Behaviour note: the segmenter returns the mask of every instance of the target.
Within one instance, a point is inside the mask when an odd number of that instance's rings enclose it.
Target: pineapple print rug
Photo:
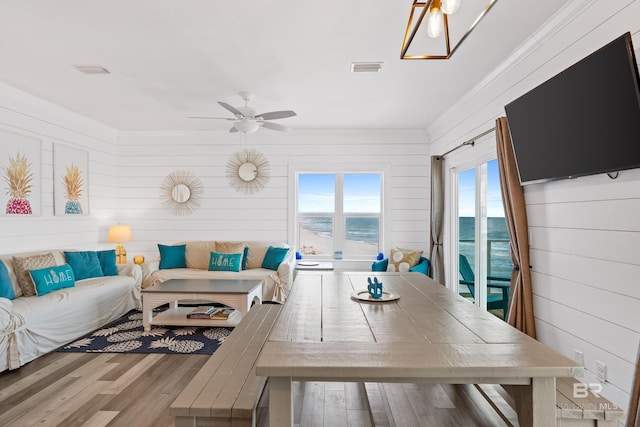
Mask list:
[[[234,328],[220,327],[152,326],[151,330],[147,335],[143,335],[142,314],[141,310],[133,310],[122,318],[79,339],[57,350],[61,352],[129,353],[159,353],[182,354],[213,354],[219,346],[231,332]],[[163,310],[156,309],[154,315]]]

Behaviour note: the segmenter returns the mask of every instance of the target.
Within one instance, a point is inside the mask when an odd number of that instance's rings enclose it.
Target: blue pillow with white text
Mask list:
[[[242,266],[242,253],[235,253],[229,254],[225,253],[211,252],[210,255],[210,260],[208,270],[211,271],[230,271],[239,272]]]
[[[29,272],[34,283],[37,296],[45,295],[59,289],[67,288],[75,286],[75,278],[73,270],[69,264],[62,264],[64,265],[42,268],[44,269],[30,270]]]

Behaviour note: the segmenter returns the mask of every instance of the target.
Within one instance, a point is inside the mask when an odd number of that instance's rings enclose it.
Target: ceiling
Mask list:
[[[264,0],[260,1],[182,0],[0,0],[0,81],[120,130],[172,130],[229,129],[229,121],[187,119],[188,116],[230,116],[216,101],[225,101],[237,107],[244,104],[236,92],[247,89],[256,95],[250,105],[260,112],[293,108],[299,116],[277,121],[294,129],[424,129],[506,57],[568,0],[499,1],[450,60],[400,60],[400,51],[412,0]],[[350,73],[350,62],[384,61],[381,73]],[[111,72],[106,75],[82,75],[73,65],[101,65]]]

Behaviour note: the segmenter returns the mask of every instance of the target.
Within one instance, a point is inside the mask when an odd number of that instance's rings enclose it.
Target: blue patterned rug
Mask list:
[[[129,353],[157,353],[180,354],[213,354],[219,346],[231,332],[234,328],[220,327],[152,326],[151,330],[147,335],[143,335],[142,316],[141,310],[133,310],[122,318],[79,339],[57,350],[61,352]],[[154,310],[154,315],[162,310]]]

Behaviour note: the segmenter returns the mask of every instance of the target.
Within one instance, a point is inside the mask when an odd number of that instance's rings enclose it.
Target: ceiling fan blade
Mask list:
[[[282,131],[286,132],[290,131],[290,128],[286,126],[280,124],[268,122],[263,122],[261,125],[262,127],[278,131]]]
[[[238,119],[234,118],[227,118],[217,117],[199,116],[190,116],[186,118],[195,119],[205,119],[224,120],[229,120],[234,121]]]
[[[291,110],[286,110],[282,111],[279,111],[269,112],[261,114],[255,116],[256,119],[269,120],[279,119],[291,117],[296,116],[295,112]]]
[[[235,115],[240,117],[244,117],[243,113],[239,110],[227,103],[220,101],[218,101],[219,105],[231,112]]]
[[[232,127],[229,131],[229,133],[234,133],[239,131],[234,127]]]

